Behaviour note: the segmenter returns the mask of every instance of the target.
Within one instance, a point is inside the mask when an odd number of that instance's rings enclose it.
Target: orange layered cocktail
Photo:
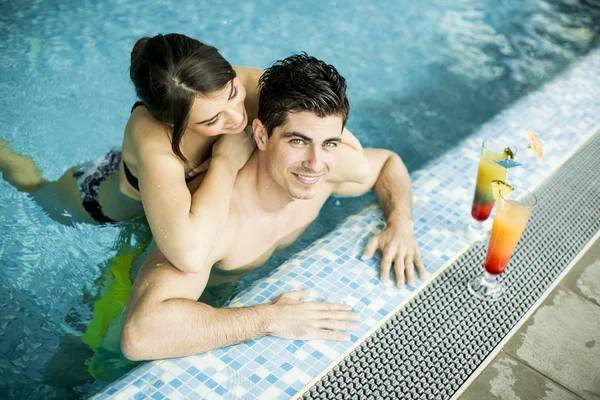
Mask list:
[[[493,181],[493,195],[498,203],[484,265],[485,273],[469,282],[468,286],[471,293],[480,298],[493,301],[501,298],[504,293],[504,288],[497,280],[498,276],[504,271],[529,220],[537,201],[535,195],[523,189],[513,187],[502,181]]]
[[[499,275],[504,271],[522,234],[531,215],[532,209],[517,201],[500,199],[494,219],[486,257],[484,265],[485,270],[491,274]]]

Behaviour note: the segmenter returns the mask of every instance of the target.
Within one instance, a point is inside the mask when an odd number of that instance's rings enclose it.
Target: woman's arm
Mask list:
[[[197,191],[191,195],[185,180],[185,169],[180,159],[171,152],[169,143],[146,143],[138,150],[139,154],[138,177],[141,197],[147,219],[158,247],[167,259],[183,272],[197,273],[209,257],[223,230],[228,217],[230,202],[234,184],[238,171],[245,163],[254,149],[253,139],[243,132],[237,135],[224,135],[214,145],[210,167]],[[203,246],[198,246],[199,241],[203,241]]]

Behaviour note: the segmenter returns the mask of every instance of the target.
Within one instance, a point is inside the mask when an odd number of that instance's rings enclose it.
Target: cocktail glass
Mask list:
[[[484,265],[485,271],[483,275],[471,280],[468,284],[469,291],[477,297],[486,300],[492,301],[499,300],[505,294],[505,289],[498,281],[498,277],[505,269],[523,232],[537,202],[535,195],[528,191],[514,186],[514,191],[504,188],[499,189],[500,197],[494,218],[492,229]]]
[[[471,215],[473,219],[467,229],[467,236],[472,240],[482,240],[484,236],[483,222],[488,219],[495,203],[492,191],[492,180],[499,180],[506,181],[507,169],[493,161],[507,159],[509,155],[513,156],[516,152],[516,146],[512,146],[501,140],[493,138],[488,138],[483,141],[481,152],[474,197],[472,205]]]

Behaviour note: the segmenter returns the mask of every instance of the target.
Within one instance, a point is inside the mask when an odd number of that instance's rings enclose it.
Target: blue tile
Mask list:
[[[290,371],[293,367],[292,365],[286,362],[287,363],[282,364],[281,367],[282,368],[287,371]]]
[[[171,386],[165,385],[160,389],[161,393],[168,397],[168,395],[174,391],[174,390]]]
[[[106,391],[106,394],[111,395],[112,395],[118,392],[118,389],[114,387],[111,388]]]
[[[255,384],[261,381],[262,380],[258,375],[254,374],[253,374],[249,376],[249,380]]]
[[[298,349],[295,345],[291,344],[286,347],[286,350],[293,354]]]
[[[146,385],[147,382],[141,379],[139,379],[132,384],[138,388],[141,388]]]
[[[219,385],[214,390],[215,392],[221,396],[223,396],[229,392],[223,387]]]
[[[163,393],[158,392],[154,393],[152,396],[151,395],[152,399],[158,400],[161,400],[165,398],[165,395],[161,394]]]
[[[323,354],[317,350],[316,350],[311,353],[311,356],[317,359],[318,360],[320,360],[323,356]]]
[[[153,383],[153,385],[155,388],[159,388],[163,386],[165,383],[161,380],[160,379],[158,380],[157,381]]]
[[[182,382],[178,379],[176,378],[169,382],[169,385],[173,387],[173,388],[177,388],[182,385]]]
[[[297,392],[298,391],[290,387],[289,387],[284,391],[287,395],[292,396],[294,396]]]
[[[185,371],[188,373],[193,376],[197,374],[199,371],[196,367],[192,366]],[[223,357],[221,357],[221,360],[223,360]]]
[[[275,375],[271,374],[270,374],[264,379],[268,382],[272,384],[276,382],[278,379]]]
[[[231,368],[237,371],[238,370],[242,367],[242,364],[234,360],[235,361],[230,362],[229,365]]]
[[[195,379],[201,382],[205,382],[209,378],[205,373],[201,372],[196,375]]]
[[[256,362],[257,362],[262,365],[264,365],[267,361],[268,360],[264,357],[260,355],[259,356],[255,358]]]
[[[138,400],[145,399],[147,397],[144,393],[140,392],[136,394],[133,397],[133,399]]]
[[[184,385],[182,385],[179,389],[178,387],[178,391],[186,397],[192,391],[188,386]]]
[[[211,389],[213,389],[218,385],[215,381],[210,378],[209,378],[205,381],[205,385]]]

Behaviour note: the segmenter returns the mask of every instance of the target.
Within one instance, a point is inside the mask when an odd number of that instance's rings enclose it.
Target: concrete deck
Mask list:
[[[600,399],[600,239],[599,237],[524,324],[506,344],[495,358],[459,398],[463,400],[477,400],[494,399],[509,400],[520,399],[524,400],[537,399],[578,399],[595,400]]]

